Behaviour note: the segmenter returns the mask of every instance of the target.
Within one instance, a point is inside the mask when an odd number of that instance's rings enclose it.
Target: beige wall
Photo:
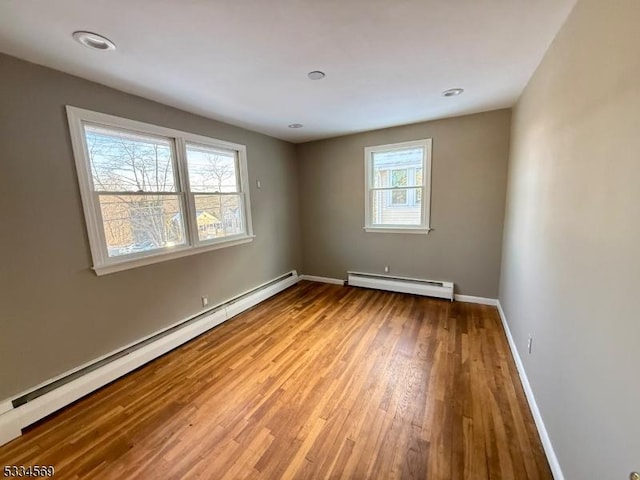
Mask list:
[[[493,298],[497,298],[498,289],[510,126],[510,109],[490,112],[368,132],[298,145],[300,167],[301,217],[305,274],[345,279],[348,270],[382,273],[385,265],[390,265],[392,274],[412,277],[455,281],[457,293]],[[428,235],[376,233],[364,233],[364,147],[414,140],[433,138],[432,173],[431,231]]]
[[[580,0],[557,37],[518,104],[514,114],[500,298],[552,442],[566,479],[627,479],[631,470],[640,470],[640,314],[636,297],[640,284],[640,4],[637,0]],[[533,354],[525,353],[528,333],[534,335]]]
[[[0,241],[0,398],[6,398],[201,310],[201,296],[209,295],[211,305],[292,269],[300,269],[297,175],[295,148],[291,144],[171,108],[0,54],[0,215],[2,231]],[[91,260],[64,108],[66,104],[235,142],[247,145],[254,231],[257,237],[252,243],[218,250],[99,277],[90,271]],[[263,183],[260,190],[254,189],[257,178]]]

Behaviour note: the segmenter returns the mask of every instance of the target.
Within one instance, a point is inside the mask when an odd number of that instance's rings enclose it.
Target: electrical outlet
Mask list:
[[[530,334],[529,333],[528,341],[527,345],[528,353],[531,354],[532,352],[533,336]]]
[[[208,305],[208,298],[207,296],[203,296],[202,299],[202,306],[205,307]]]
[[[384,271],[385,273],[389,273],[390,269],[390,267],[388,266],[384,266]]]

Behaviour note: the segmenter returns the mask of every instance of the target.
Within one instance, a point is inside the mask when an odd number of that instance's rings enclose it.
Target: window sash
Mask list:
[[[421,208],[420,204],[412,203],[411,200],[418,190],[422,191],[422,187],[409,187],[391,188],[381,188],[371,189],[369,193],[369,203],[371,210],[371,216],[369,224],[365,228],[369,227],[380,228],[388,227],[401,228],[408,228],[413,229],[422,227],[424,220],[424,213]],[[381,192],[387,192],[387,203],[384,207],[386,213],[394,212],[396,214],[400,213],[408,207],[411,209],[420,209],[420,223],[376,223],[373,213],[374,205],[376,205],[375,195]],[[393,192],[400,190],[407,190],[407,203],[393,203],[391,196]],[[381,216],[384,213],[380,212]]]
[[[193,210],[194,214],[189,216],[189,221],[191,225],[191,230],[196,233],[193,237],[194,244],[199,245],[208,245],[225,242],[230,239],[239,238],[247,235],[247,212],[245,196],[243,192],[233,193],[229,192],[221,193],[212,193],[190,192],[189,195],[189,200],[190,208]],[[228,196],[231,197],[238,197],[239,203],[239,209],[241,213],[242,232],[209,239],[200,240],[199,227],[197,223],[197,216],[196,197],[205,197],[203,196],[220,197]],[[220,221],[224,222],[224,218],[220,219]]]
[[[115,262],[121,262],[126,260],[155,255],[164,252],[184,249],[189,247],[188,234],[188,229],[185,221],[184,194],[180,193],[165,193],[159,194],[137,193],[132,195],[127,192],[123,194],[112,192],[95,192],[96,203],[99,207],[103,226],[102,231],[106,252],[109,259]],[[112,219],[105,219],[103,213],[103,205],[99,198],[104,197],[112,197],[116,198],[125,196],[128,197],[158,197],[175,198],[178,210],[176,213],[181,215],[180,233],[182,237],[182,241],[171,246],[166,245],[148,249],[134,250],[128,253],[113,255],[109,253],[110,244],[107,240],[107,222],[114,220]],[[132,249],[141,242],[136,241],[124,247]],[[159,212],[161,222],[166,222],[164,216],[167,212]],[[133,237],[137,236],[134,228],[128,233]],[[165,232],[153,232],[167,234],[166,225],[161,229]],[[121,220],[126,221],[126,217],[122,217]],[[154,229],[159,226],[153,225]],[[149,242],[150,238],[144,241]],[[137,219],[139,222],[144,220]],[[131,210],[127,213],[131,214]]]
[[[240,164],[238,151],[229,149],[221,148],[215,145],[203,143],[196,143],[187,141],[184,148],[186,173],[184,177],[187,189],[190,193],[208,193],[212,194],[219,193],[232,193],[237,194],[242,192],[242,181],[240,173]],[[189,166],[189,161],[188,157],[190,148],[194,150],[199,150],[213,153],[217,152],[223,155],[227,155],[232,154],[234,160],[233,164],[234,166],[235,186],[235,190],[231,191],[219,192],[215,190],[191,190],[191,178]],[[225,188],[221,184],[221,188]]]
[[[143,192],[152,193],[158,193],[162,192],[173,193],[179,193],[182,189],[180,183],[180,178],[178,171],[177,151],[175,138],[129,129],[102,124],[95,122],[81,120],[84,141],[88,156],[86,160],[89,164],[89,169],[91,173],[90,178],[91,184],[94,191],[112,192],[116,190],[98,190],[96,187],[92,168],[90,155],[88,149],[86,136],[87,132],[86,127],[105,130],[120,134],[125,137],[129,136],[132,141],[137,137],[147,138],[151,140],[155,139],[166,142],[169,146],[170,150],[170,156],[171,168],[173,176],[173,186],[174,190],[167,189],[158,191],[142,190]],[[131,190],[128,192],[140,192],[140,190]]]

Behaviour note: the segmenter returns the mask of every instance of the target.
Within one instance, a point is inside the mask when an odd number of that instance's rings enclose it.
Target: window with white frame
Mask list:
[[[67,112],[95,273],[103,274],[223,247],[249,242],[253,238],[251,222],[245,146],[144,123],[67,106]]]
[[[365,200],[365,230],[371,232],[429,233],[431,150],[431,138],[416,141],[370,147],[365,148],[366,195]]]

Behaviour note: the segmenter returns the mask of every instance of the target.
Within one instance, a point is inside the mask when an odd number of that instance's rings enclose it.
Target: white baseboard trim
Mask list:
[[[544,423],[532,389],[527,377],[525,369],[519,354],[514,340],[509,328],[506,316],[498,299],[497,304],[498,310],[507,338],[524,390],[532,414],[546,455],[555,480],[564,480],[564,476],[560,465]]]
[[[230,299],[195,321],[135,350],[128,353],[33,400],[14,408],[10,399],[0,402],[0,446],[20,436],[22,428],[27,426],[145,364],[179,346],[274,295],[297,283],[299,279],[296,271],[291,271],[291,276],[271,285],[267,282],[250,291],[237,296],[238,300]],[[166,328],[140,340],[142,341],[167,330]],[[12,398],[19,398],[27,392]],[[66,375],[59,375],[56,379],[61,378]],[[77,368],[67,373],[78,371]],[[121,352],[123,348],[112,353]],[[105,359],[109,354],[99,358]],[[9,411],[3,411],[6,406]],[[188,318],[179,323],[190,320]],[[254,293],[249,293],[257,289]]]
[[[12,409],[13,407],[11,401],[7,400],[7,401],[0,402],[0,415]]]
[[[499,305],[497,299],[482,297],[455,294],[454,297],[454,301],[478,304],[493,306]]]
[[[326,277],[307,275],[302,275],[298,278],[301,280],[305,280],[315,282],[326,283],[330,284],[343,285],[344,287],[345,282],[344,280]]]

